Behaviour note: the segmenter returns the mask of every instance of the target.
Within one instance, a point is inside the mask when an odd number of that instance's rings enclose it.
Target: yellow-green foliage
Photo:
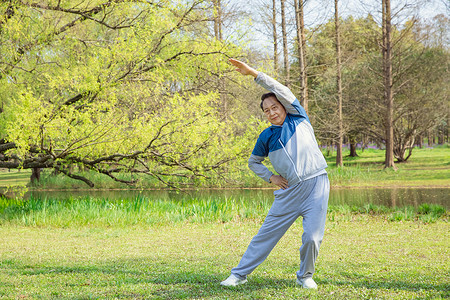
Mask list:
[[[23,4],[2,27],[0,38],[1,61],[8,65],[0,79],[0,100],[4,111],[0,116],[0,137],[15,144],[18,148],[10,150],[9,154],[18,156],[22,161],[31,156],[30,149],[51,156],[50,163],[68,164],[118,154],[125,156],[140,153],[149,168],[140,171],[169,173],[176,166],[198,172],[240,155],[241,151],[250,147],[247,140],[253,141],[256,133],[254,129],[248,129],[244,122],[222,118],[218,92],[213,88],[202,89],[202,85],[221,80],[211,74],[222,74],[229,68],[227,57],[239,54],[239,50],[207,35],[201,12],[205,9],[204,3],[163,1],[159,4],[126,2],[109,4],[86,20],[75,13],[68,13],[61,10],[93,10],[101,3],[97,1],[82,2],[66,1],[56,10],[54,1],[41,1],[40,6],[33,8]],[[250,124],[259,123],[255,119]]]

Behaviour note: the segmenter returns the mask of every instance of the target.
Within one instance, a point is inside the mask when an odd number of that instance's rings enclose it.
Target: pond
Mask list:
[[[248,199],[248,201],[260,201],[262,200],[273,201],[273,189],[203,189],[184,192],[178,192],[163,190],[89,190],[43,191],[34,191],[26,193],[25,198],[32,196],[38,198],[66,199],[71,198],[89,197],[102,198],[113,200],[125,199],[132,200],[141,195],[153,199],[169,200],[174,201],[189,198],[217,198],[221,199],[232,198],[239,198]],[[344,188],[342,189],[332,189],[330,193],[329,205],[346,205],[362,207],[367,204],[381,205],[388,207],[399,207],[412,206],[417,207],[424,203],[440,205],[450,210],[450,188]]]

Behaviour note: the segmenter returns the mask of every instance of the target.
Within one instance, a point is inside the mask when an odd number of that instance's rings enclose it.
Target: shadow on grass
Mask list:
[[[56,290],[72,291],[78,291],[86,295],[97,293],[107,297],[129,297],[146,299],[151,298],[164,299],[221,297],[230,299],[247,298],[266,298],[264,293],[268,293],[267,298],[276,297],[288,290],[292,293],[298,293],[293,288],[297,287],[294,278],[287,279],[271,278],[269,276],[251,275],[247,284],[236,287],[220,287],[220,281],[225,279],[230,273],[217,271],[225,268],[218,259],[191,261],[168,262],[151,258],[138,258],[109,261],[103,261],[96,264],[73,265],[69,262],[65,265],[35,265],[23,263],[19,260],[6,260],[0,261],[0,278],[6,274],[11,277],[17,278],[23,285],[40,285],[42,292],[37,291],[33,296],[45,296],[46,287],[51,286]],[[345,290],[349,287],[360,289],[401,290],[417,292],[421,290],[428,291],[433,290],[443,296],[448,295],[449,286],[445,284],[436,284],[420,283],[419,279],[412,281],[393,279],[385,280],[381,277],[373,278],[373,281],[356,272],[339,272],[335,273],[342,279],[324,278],[316,276],[315,280],[322,288],[330,290],[331,286]],[[303,295],[317,292],[302,290]]]
[[[247,284],[236,287],[223,287],[219,283],[227,277],[230,273],[214,273],[212,265],[205,266],[196,262],[175,264],[157,260],[141,258],[102,262],[96,265],[68,265],[35,265],[23,263],[19,260],[6,260],[0,261],[0,279],[6,274],[19,280],[22,285],[40,285],[42,292],[37,292],[33,296],[45,297],[45,293],[49,285],[56,291],[59,289],[65,292],[78,291],[82,288],[85,295],[89,295],[95,292],[107,297],[111,296],[121,298],[133,295],[133,298],[142,299],[154,298],[161,299],[195,298],[224,297],[228,299],[248,298],[249,294],[262,294],[267,288],[277,291],[281,291],[288,287],[292,288],[296,286],[294,279],[276,279],[258,276],[252,276]],[[59,282],[64,282],[63,286],[58,286]]]

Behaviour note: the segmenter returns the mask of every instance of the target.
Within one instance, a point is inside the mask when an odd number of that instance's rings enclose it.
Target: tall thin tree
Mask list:
[[[275,74],[278,74],[278,68],[279,70],[278,63],[278,48],[277,29],[277,25],[276,18],[277,14],[276,7],[276,0],[273,0],[272,12],[272,18],[273,40],[274,62],[274,66]]]
[[[285,0],[281,0],[281,19],[282,29],[283,49],[284,68],[285,70],[285,85],[289,87],[290,85],[290,68],[289,64],[288,47],[287,36],[286,23],[285,4]]]
[[[304,21],[304,16],[303,12],[304,0],[294,0],[295,12],[296,20],[297,46],[299,66],[300,82],[300,101],[307,113],[308,111],[307,83],[306,62],[305,44]]]
[[[343,166],[342,143],[343,145],[343,127],[342,104],[342,87],[341,64],[341,56],[340,33],[339,19],[338,4],[338,0],[334,0],[335,8],[335,36],[336,58],[336,86],[338,102],[338,130],[337,147],[336,166]]]
[[[303,0],[299,2],[299,7],[300,25],[302,41],[303,57],[303,87],[304,85],[303,93],[304,103],[302,104],[306,112],[308,112],[308,87],[307,66],[307,59],[306,61],[307,53],[305,28],[304,17],[304,7],[307,1],[308,0]]]
[[[223,39],[222,34],[222,13],[221,0],[213,0],[214,14],[214,29],[215,37],[217,40],[221,40]]]
[[[214,30],[214,34],[215,38],[219,41],[223,41],[222,28],[223,17],[222,0],[212,0],[213,6],[213,14]],[[220,100],[223,104],[223,116],[227,121],[229,116],[228,99],[227,95],[225,92],[225,83],[223,80],[219,80],[217,86],[220,92]]]
[[[385,157],[385,168],[392,168],[396,169],[394,162],[394,154],[393,150],[394,144],[393,109],[394,109],[392,87],[392,62],[391,19],[391,9],[390,0],[382,0],[382,30],[383,36],[382,41],[383,63],[384,99],[386,107],[385,124],[385,142],[386,146]]]

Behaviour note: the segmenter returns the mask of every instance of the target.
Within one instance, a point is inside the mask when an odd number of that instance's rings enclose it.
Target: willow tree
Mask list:
[[[187,183],[196,178],[203,178],[237,155],[238,148],[224,146],[230,136],[228,127],[221,125],[215,102],[219,96],[213,91],[200,92],[192,86],[201,73],[212,72],[219,73],[226,68],[226,60],[220,58],[224,52],[233,55],[222,42],[196,33],[193,28],[205,23],[203,1],[160,1],[156,3],[136,0],[72,1],[12,1],[0,3],[0,108],[0,168],[51,168],[93,186],[93,182],[88,178],[72,172],[70,165],[77,164],[95,172],[102,173],[117,181],[130,184],[136,183],[134,179],[119,175],[123,173],[137,173],[146,174],[172,186],[171,177],[188,177]]]

